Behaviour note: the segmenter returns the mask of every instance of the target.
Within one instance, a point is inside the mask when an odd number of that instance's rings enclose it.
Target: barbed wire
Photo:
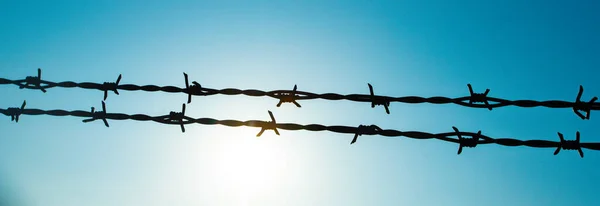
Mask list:
[[[268,111],[271,121],[249,120],[250,121],[228,120],[219,120],[211,118],[193,118],[185,115],[185,104],[183,104],[181,113],[173,111],[166,115],[156,116],[151,116],[144,114],[139,114],[107,113],[106,106],[103,100],[102,105],[102,111],[97,111],[92,107],[91,112],[78,110],[73,111],[59,110],[46,110],[25,108],[26,102],[24,101],[21,107],[17,107],[5,109],[0,109],[0,113],[9,116],[18,122],[19,116],[24,115],[36,115],[69,116],[88,118],[81,121],[85,122],[91,122],[97,120],[102,120],[107,128],[109,125],[108,120],[119,120],[152,121],[158,123],[172,125],[180,125],[182,132],[186,132],[184,125],[192,124],[211,125],[222,125],[232,127],[237,127],[244,126],[261,128],[260,132],[256,135],[259,137],[267,130],[272,130],[278,135],[280,135],[278,129],[295,131],[297,130],[318,131],[326,131],[344,134],[355,134],[350,144],[354,144],[361,135],[378,135],[388,137],[406,137],[416,139],[435,139],[452,143],[459,144],[458,154],[462,153],[463,147],[473,148],[482,144],[495,144],[512,147],[519,146],[525,146],[535,148],[556,148],[554,155],[558,154],[562,150],[577,150],[583,159],[583,153],[582,148],[594,150],[600,150],[600,143],[580,143],[580,133],[577,131],[575,140],[564,140],[563,136],[559,131],[558,135],[560,141],[534,140],[520,140],[512,138],[494,138],[484,135],[479,130],[477,133],[469,132],[461,132],[456,127],[452,127],[454,131],[450,132],[436,134],[416,131],[401,131],[389,129],[382,129],[375,125],[359,125],[358,127],[344,126],[328,126],[317,124],[310,124],[304,125],[292,123],[277,123],[272,112]],[[472,138],[467,138],[463,136],[469,136]],[[454,136],[458,138],[450,138]]]
[[[119,75],[116,82],[104,82],[103,84],[87,82],[77,83],[72,81],[56,82],[47,81],[41,79],[41,69],[38,69],[38,76],[29,76],[21,80],[11,80],[0,77],[0,84],[12,84],[17,85],[21,88],[41,90],[46,93],[46,89],[57,87],[68,88],[97,89],[96,90],[104,91],[104,100],[106,100],[110,91],[118,95],[120,90],[133,91],[180,93],[188,94],[188,104],[192,102],[192,96],[229,95],[244,95],[257,97],[268,96],[279,100],[278,107],[283,103],[294,103],[298,108],[302,106],[296,101],[301,100],[323,99],[328,100],[346,100],[358,102],[369,102],[373,108],[379,105],[383,106],[388,114],[390,113],[389,108],[391,102],[395,102],[415,104],[425,103],[438,104],[455,104],[467,107],[476,108],[485,108],[490,109],[508,106],[514,106],[527,108],[536,107],[559,108],[572,108],[576,115],[585,120],[590,118],[591,110],[600,110],[600,103],[595,102],[598,98],[594,97],[588,102],[580,101],[584,90],[581,85],[575,102],[556,100],[541,101],[533,100],[512,100],[490,97],[488,95],[490,91],[488,88],[484,93],[475,93],[470,84],[467,84],[470,95],[462,97],[454,98],[438,96],[430,97],[409,96],[399,97],[381,96],[375,95],[371,84],[369,84],[370,95],[356,94],[351,94],[345,95],[333,93],[327,93],[319,94],[297,90],[297,85],[295,85],[293,90],[284,90],[264,91],[252,89],[245,90],[232,88],[220,89],[214,89],[203,87],[194,80],[190,86],[188,79],[188,75],[184,72],[185,87],[148,85],[120,84],[121,75]]]

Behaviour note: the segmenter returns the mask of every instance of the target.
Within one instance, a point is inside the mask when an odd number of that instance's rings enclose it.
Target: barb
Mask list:
[[[173,112],[175,111],[170,112],[168,116],[164,117],[164,121],[176,123],[180,125],[183,134],[184,132],[185,134],[185,129],[184,124],[186,124],[187,123],[183,120],[187,118],[189,118],[185,116],[186,105],[184,104],[182,104],[182,112]]]
[[[280,134],[277,129],[277,123],[271,111],[268,111],[269,114],[272,121],[261,122],[258,124],[256,125],[260,125],[261,129],[261,131],[255,136],[259,137],[267,130],[273,130],[277,135],[281,135]]]
[[[581,102],[581,100],[580,100],[584,90],[582,85],[580,85],[579,91],[576,100],[574,107],[573,105],[573,110],[580,118],[584,120],[587,119],[589,120],[591,111],[590,111],[594,105],[594,103],[598,98],[599,97],[594,97],[588,102]],[[586,113],[585,117],[580,111],[582,111]]]
[[[11,117],[11,121],[19,122],[19,118],[21,114],[23,114],[24,109],[26,105],[26,101],[24,100],[20,108],[16,107],[9,107],[4,114]]]
[[[20,85],[19,87],[20,89],[27,88],[34,89],[38,89],[45,93],[46,93],[46,90],[42,87],[41,72],[41,68],[38,68],[38,75],[36,76],[27,76],[24,81],[24,84]]]
[[[467,84],[470,93],[469,104],[473,105],[475,103],[484,103],[485,107],[486,105],[491,112],[492,108],[489,103],[488,100],[487,96],[490,91],[490,89],[485,89],[487,90],[483,93],[474,93],[472,88],[471,84]]]
[[[192,95],[199,96],[203,96],[205,95],[200,84],[198,82],[194,81],[193,82],[192,81],[193,85],[190,85],[188,81],[188,76],[186,73],[182,73],[184,74],[186,88],[185,89],[183,92],[188,94],[188,99],[187,103],[190,104],[192,100]]]
[[[102,111],[95,111],[95,107],[91,107],[91,111],[92,117],[89,119],[85,119],[81,121],[85,123],[91,122],[97,120],[102,120],[107,128],[109,125],[106,118],[106,106],[104,101],[102,101]]]
[[[104,82],[104,83],[100,89],[104,91],[104,101],[107,99],[108,91],[112,91],[116,94],[119,95],[118,89],[120,81],[122,77],[121,73],[118,77],[116,82]]]
[[[481,131],[478,131],[477,134],[473,135],[473,138],[464,138],[456,127],[452,126],[454,127],[452,127],[458,137],[459,143],[459,148],[457,154],[459,155],[462,153],[463,147],[468,147],[472,148],[476,147],[479,140],[479,138],[481,135]]]
[[[461,132],[457,129],[453,132],[441,133],[436,134],[416,131],[402,131],[387,129],[381,129],[374,125],[368,126],[362,125],[358,127],[340,126],[328,126],[317,124],[312,124],[304,125],[292,123],[277,123],[271,113],[272,122],[267,122],[255,120],[244,121],[232,120],[220,120],[209,118],[193,118],[184,116],[184,110],[178,115],[151,116],[143,114],[137,114],[131,115],[119,113],[106,113],[103,117],[107,119],[118,120],[151,121],[163,124],[183,125],[190,124],[213,125],[222,125],[232,127],[244,126],[261,128],[261,130],[274,130],[279,129],[295,131],[299,130],[316,131],[327,131],[344,134],[353,134],[356,136],[364,134],[373,135],[379,135],[387,137],[405,137],[415,139],[433,139],[461,145],[461,139],[450,138],[457,135],[475,137],[476,141],[476,145],[489,144],[494,144],[511,147],[524,146],[535,148],[560,148],[570,150],[576,149],[580,151],[580,154],[583,158],[583,152],[579,149],[584,148],[594,150],[600,150],[600,142],[594,143],[579,143],[579,134],[576,140],[572,142],[564,140],[560,134],[561,140],[559,142],[543,140],[521,140],[510,138],[494,138],[483,135],[481,133]],[[93,118],[95,114],[88,111],[43,110],[37,109],[8,109],[0,109],[0,113],[8,116],[25,114],[26,115],[72,116],[86,118]],[[468,147],[475,144],[474,140],[466,140],[462,139],[462,146]]]
[[[362,136],[364,134],[371,134],[369,135],[377,134],[382,130],[381,128],[375,125],[365,126],[367,125],[359,125],[356,130],[356,132],[353,139],[350,144],[354,144],[357,140],[358,136]]]
[[[299,109],[301,106],[296,100],[298,96],[296,94],[297,89],[297,85],[294,85],[294,87],[291,93],[280,93],[278,94],[279,98],[279,103],[275,106],[279,107],[284,103],[289,102],[287,103],[292,103],[298,107]]]
[[[371,105],[373,109],[376,105],[380,105],[384,106],[385,109],[387,114],[390,114],[389,108],[390,104],[390,102],[387,97],[385,97],[375,96],[374,93],[372,85],[369,82],[368,84],[370,92]]]
[[[314,99],[337,100],[347,100],[357,102],[368,102],[373,107],[377,105],[389,106],[391,102],[398,102],[412,104],[430,103],[433,104],[455,104],[467,107],[476,108],[485,108],[489,109],[508,106],[514,106],[527,108],[534,107],[561,108],[569,108],[574,110],[577,115],[588,120],[591,110],[600,110],[600,103],[595,102],[598,98],[594,98],[589,102],[582,102],[578,100],[574,102],[555,100],[540,101],[534,100],[510,100],[491,97],[487,96],[489,89],[485,92],[480,94],[472,92],[472,88],[469,83],[470,95],[462,97],[454,98],[437,96],[433,97],[406,96],[402,97],[375,96],[370,85],[371,94],[367,95],[361,94],[352,94],[346,95],[331,93],[317,94],[305,91],[289,90],[264,91],[251,89],[245,90],[232,88],[222,89],[214,89],[202,87],[195,81],[191,87],[186,81],[186,87],[146,85],[142,86],[130,84],[123,85],[119,85],[121,74],[116,82],[112,83],[108,82],[102,84],[85,82],[81,83],[77,83],[70,81],[56,83],[39,79],[40,86],[29,84],[25,84],[29,81],[31,83],[38,83],[33,78],[22,80],[12,80],[0,78],[0,84],[14,84],[20,87],[31,89],[45,89],[57,87],[70,88],[95,89],[104,91],[106,100],[108,90],[118,94],[118,90],[155,92],[159,91],[171,93],[183,93],[188,94],[188,103],[191,103],[191,96],[230,95],[244,95],[256,97],[266,96],[281,100],[283,93],[290,94],[295,93],[293,100],[309,100]],[[580,86],[580,92],[578,99],[579,99],[584,89]],[[587,112],[585,116],[578,111]],[[482,102],[485,104],[474,104],[478,102]],[[389,108],[386,108],[386,113],[389,113]]]
[[[581,158],[585,157],[584,156],[582,149],[581,151],[580,138],[580,134],[578,130],[576,133],[576,140],[565,140],[563,136],[564,135],[559,132],[558,131],[558,135],[560,139],[559,145],[556,150],[555,149],[554,155],[557,155],[560,151],[561,149],[568,150],[578,150],[579,153]]]

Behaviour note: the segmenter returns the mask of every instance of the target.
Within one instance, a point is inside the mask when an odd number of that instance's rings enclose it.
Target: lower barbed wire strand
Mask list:
[[[268,122],[257,120],[240,121],[238,120],[219,120],[211,118],[194,118],[185,116],[182,122],[167,120],[168,115],[155,116],[151,116],[144,114],[133,114],[133,115],[118,113],[106,113],[105,118],[112,120],[152,121],[157,123],[173,125],[185,124],[220,125],[232,127],[237,127],[244,126],[260,128],[264,127]],[[361,135],[379,135],[389,137],[405,137],[415,139],[435,139],[456,144],[460,143],[460,139],[450,138],[459,134],[465,136],[474,136],[479,134],[471,132],[450,132],[434,134],[425,132],[413,131],[402,131],[387,129],[380,130],[369,130]],[[479,135],[480,140],[476,143],[481,144],[495,144],[505,146],[525,146],[535,148],[555,148],[561,146],[560,142],[541,140],[521,140],[509,138],[494,138],[483,135]],[[279,129],[294,131],[300,130],[315,131],[326,131],[345,134],[356,134],[359,128],[348,126],[328,126],[317,124],[310,124],[304,125],[292,123],[277,123],[276,126]],[[30,109],[19,110],[20,114],[16,114],[9,109],[0,109],[0,113],[8,116],[15,115],[36,115],[65,116],[70,116],[88,118],[94,117],[92,112],[77,110],[73,111],[59,110],[52,110]],[[594,150],[600,150],[600,143],[581,143],[580,147]]]

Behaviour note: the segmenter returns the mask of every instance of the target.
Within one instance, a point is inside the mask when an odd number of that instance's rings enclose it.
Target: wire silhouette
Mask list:
[[[471,95],[469,99],[469,104],[473,105],[475,103],[484,103],[491,112],[492,108],[489,104],[487,96],[490,91],[490,89],[485,89],[487,90],[483,93],[474,93],[472,88],[471,84],[467,84],[470,94]]]
[[[580,98],[581,98],[583,91],[584,91],[583,86],[580,85],[579,91],[577,96],[575,104],[573,107],[573,111],[582,119],[589,119],[591,111],[590,111],[594,105],[594,102],[598,99],[597,97],[593,97],[589,102],[585,103],[586,102],[581,102]],[[586,113],[585,117],[580,111],[582,111]]]
[[[367,125],[359,125],[356,130],[356,132],[350,144],[354,144],[357,141],[358,137],[358,136],[362,136],[364,134],[371,134],[376,133],[382,130],[381,128],[375,125],[365,126]]]
[[[279,102],[276,107],[280,107],[283,103],[289,102],[287,103],[292,103],[295,105],[299,108],[302,106],[296,101],[298,95],[296,95],[297,89],[297,85],[294,85],[294,87],[291,93],[280,93]]]
[[[95,107],[91,107],[91,113],[92,115],[90,119],[87,119],[81,121],[85,123],[91,122],[97,120],[102,120],[107,128],[109,125],[106,119],[106,106],[104,101],[102,101],[102,111],[95,111]]]
[[[186,106],[185,104],[182,104],[182,112],[173,112],[175,111],[170,112],[168,116],[164,117],[164,121],[176,123],[180,125],[182,132],[185,132],[184,122]]]
[[[514,106],[527,108],[534,107],[561,108],[572,108],[575,113],[582,119],[589,119],[592,110],[600,110],[600,103],[596,103],[597,97],[593,97],[591,101],[583,103],[580,99],[584,89],[581,85],[575,102],[562,101],[558,100],[539,101],[533,100],[510,100],[492,97],[488,97],[489,89],[482,93],[474,93],[470,84],[467,84],[471,96],[454,98],[437,96],[433,97],[406,96],[402,97],[378,96],[374,95],[371,84],[368,84],[370,91],[370,95],[356,94],[351,94],[345,95],[333,93],[316,94],[309,92],[293,90],[286,90],[264,91],[251,89],[245,90],[232,88],[222,89],[214,89],[202,87],[194,80],[193,85],[189,85],[187,76],[184,72],[186,83],[186,87],[182,88],[171,86],[143,85],[143,86],[131,84],[120,85],[121,76],[120,74],[116,82],[106,82],[102,84],[86,82],[78,83],[70,81],[60,82],[52,82],[41,79],[41,70],[39,70],[40,75],[20,80],[11,80],[0,77],[0,84],[13,84],[17,85],[21,88],[46,90],[53,87],[71,88],[94,89],[104,91],[104,100],[106,100],[108,90],[112,91],[116,94],[119,94],[118,90],[155,92],[160,91],[170,93],[183,93],[188,94],[188,103],[191,103],[192,96],[207,96],[220,94],[225,95],[244,95],[256,97],[266,96],[277,99],[280,101],[277,105],[286,102],[298,103],[297,100],[310,100],[314,99],[337,100],[346,100],[358,102],[370,102],[372,107],[379,105],[383,105],[386,109],[386,113],[389,113],[389,107],[391,102],[397,102],[413,104],[427,103],[436,104],[456,104],[462,106],[474,108],[485,108],[489,109],[508,106]],[[581,114],[585,111],[586,115]]]
[[[38,68],[38,75],[36,76],[27,76],[24,81],[24,84],[19,87],[21,89],[28,87],[32,88],[33,89],[39,89],[43,92],[46,93],[46,89],[41,86],[42,82],[41,77],[41,68]]]
[[[479,139],[481,135],[481,131],[478,131],[476,135],[473,136],[473,138],[464,138],[456,127],[452,126],[454,127],[452,127],[455,132],[457,137],[458,137],[459,143],[459,148],[457,154],[461,155],[460,154],[462,153],[463,147],[468,147],[473,148],[477,146]]]
[[[260,125],[262,125],[261,127],[261,131],[255,136],[259,137],[267,130],[272,130],[274,131],[276,135],[280,135],[280,134],[277,129],[277,123],[272,112],[270,111],[268,111],[269,114],[272,121],[261,122]]]
[[[582,158],[584,157],[583,151],[581,150],[580,139],[580,134],[578,130],[576,133],[576,140],[564,140],[563,134],[562,134],[559,132],[558,131],[558,135],[560,139],[559,145],[556,150],[555,149],[554,155],[557,155],[560,151],[561,149],[568,150],[577,150]]]
[[[122,75],[119,75],[116,81],[117,82],[105,82],[103,83],[101,88],[100,89],[104,91],[104,101],[106,100],[108,95],[108,91],[112,91],[116,94],[119,95],[118,89],[120,81],[122,77]]]
[[[390,114],[389,108],[390,104],[390,101],[388,97],[375,96],[374,93],[372,85],[369,82],[368,85],[370,92],[371,107],[373,108],[378,105],[380,105],[384,106],[385,109],[387,114]]]
[[[25,102],[21,108],[16,108],[0,109],[0,113],[14,118],[23,115],[39,115],[64,116],[71,116],[96,119],[128,120],[141,121],[151,121],[163,124],[176,125],[181,125],[182,132],[185,132],[183,125],[191,124],[214,125],[222,125],[232,127],[246,126],[262,128],[257,136],[260,136],[266,130],[274,130],[279,135],[278,129],[288,130],[327,131],[344,134],[355,134],[351,144],[355,143],[358,136],[363,135],[379,135],[387,137],[406,137],[416,139],[435,139],[446,142],[459,144],[459,149],[458,154],[462,153],[462,147],[473,147],[483,144],[495,144],[512,147],[519,146],[525,146],[535,148],[557,148],[554,154],[558,154],[561,149],[570,150],[578,150],[581,157],[583,158],[582,148],[594,150],[600,150],[600,143],[580,143],[580,136],[578,131],[576,140],[572,141],[565,141],[559,132],[560,141],[558,142],[543,140],[522,140],[510,138],[494,138],[482,135],[480,131],[476,133],[468,132],[461,132],[454,126],[454,132],[441,133],[435,134],[425,132],[413,131],[402,131],[387,129],[382,129],[375,125],[366,126],[362,125],[357,127],[343,126],[328,126],[317,124],[312,124],[304,125],[292,123],[277,123],[272,113],[269,111],[272,121],[265,121],[251,120],[247,121],[229,120],[220,120],[209,118],[194,118],[185,116],[185,104],[183,104],[183,108],[181,113],[173,112],[167,115],[157,116],[151,116],[144,114],[137,114],[131,115],[120,113],[105,113],[106,109],[100,113],[76,110],[77,111],[56,110],[24,109]],[[469,136],[473,138],[464,138],[464,136]],[[453,136],[458,136],[458,138],[450,138]]]
[[[193,85],[190,85],[188,80],[188,76],[186,73],[182,73],[184,74],[185,83],[186,87],[184,91],[183,92],[188,94],[188,99],[187,103],[190,104],[192,100],[192,95],[199,96],[203,96],[204,94],[204,93],[201,86],[198,82],[194,81],[193,82],[192,81]]]
[[[18,107],[14,107],[6,109],[6,113],[4,113],[5,115],[10,116],[11,116],[11,121],[19,122],[19,118],[21,114],[23,114],[24,109],[26,105],[26,101],[23,101],[23,102],[20,108]]]

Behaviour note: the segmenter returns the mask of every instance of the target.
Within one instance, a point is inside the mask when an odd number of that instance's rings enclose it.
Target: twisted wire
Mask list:
[[[372,108],[376,105],[383,105],[387,108],[390,102],[394,102],[414,104],[426,103],[437,104],[454,104],[467,107],[476,108],[485,108],[489,109],[510,106],[514,106],[527,108],[536,107],[559,108],[572,108],[577,115],[584,119],[589,119],[589,114],[591,110],[600,110],[600,103],[595,103],[596,97],[589,102],[583,102],[579,100],[584,87],[580,87],[580,92],[575,102],[556,100],[548,100],[544,101],[532,100],[511,100],[486,96],[490,89],[483,93],[474,93],[469,83],[470,96],[454,98],[439,96],[429,97],[411,96],[397,97],[374,95],[370,83],[371,95],[357,94],[344,94],[328,93],[318,94],[304,91],[288,90],[282,90],[264,91],[253,89],[238,89],[234,88],[216,89],[201,87],[196,81],[194,85],[189,86],[187,83],[187,74],[184,74],[186,82],[186,87],[182,88],[174,86],[141,85],[129,84],[119,85],[120,75],[116,84],[106,82],[103,84],[87,82],[77,83],[72,81],[54,82],[38,79],[37,85],[28,84],[32,79],[12,80],[0,78],[0,84],[12,84],[17,85],[21,88],[43,90],[49,89],[54,87],[92,89],[104,91],[106,100],[106,91],[113,91],[118,94],[117,90],[156,92],[179,93],[185,93],[189,95],[188,103],[191,103],[191,96],[230,95],[243,95],[257,97],[261,97],[265,96],[290,102],[295,102],[295,100],[310,100],[314,99],[335,100],[345,100],[359,102],[368,102],[372,103]],[[587,116],[581,114],[579,111],[588,112]]]
[[[537,140],[522,140],[511,138],[495,138],[484,135],[479,131],[476,133],[459,131],[453,126],[454,132],[439,133],[435,134],[431,133],[416,131],[401,131],[390,129],[382,129],[375,125],[368,126],[360,125],[358,127],[346,126],[329,126],[317,124],[310,124],[304,125],[293,123],[276,123],[271,112],[269,112],[273,121],[247,120],[249,121],[229,120],[219,120],[211,118],[194,118],[183,115],[183,111],[176,122],[168,117],[172,115],[151,116],[144,114],[140,114],[106,113],[105,111],[99,116],[98,112],[92,112],[77,110],[73,111],[59,110],[49,110],[16,108],[0,109],[0,113],[8,116],[31,115],[70,116],[85,118],[119,120],[148,121],[152,121],[158,123],[172,125],[181,125],[183,130],[183,125],[195,124],[208,125],[221,125],[231,127],[238,127],[242,126],[262,128],[262,130],[269,129],[278,129],[295,131],[299,130],[316,131],[326,131],[344,134],[355,134],[351,144],[355,142],[358,135],[378,135],[388,137],[404,137],[416,139],[433,139],[458,144],[460,145],[458,155],[462,151],[462,147],[473,147],[483,144],[494,144],[511,147],[520,146],[524,146],[534,148],[557,148],[557,152],[562,149],[569,150],[579,150],[582,158],[581,148],[593,150],[600,150],[600,143],[579,143],[579,131],[577,135],[577,140],[564,140],[562,134],[558,133],[560,137],[560,141]],[[464,136],[470,136],[474,138],[464,138]],[[454,136],[459,138],[450,138]]]

